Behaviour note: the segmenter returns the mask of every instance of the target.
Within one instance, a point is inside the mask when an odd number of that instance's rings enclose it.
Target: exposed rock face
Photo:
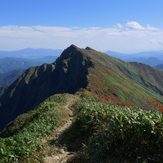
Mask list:
[[[11,121],[19,115],[33,109],[40,103],[50,96],[54,94],[63,93],[69,93],[73,94],[81,88],[85,88],[89,82],[87,80],[88,68],[93,65],[89,57],[85,57],[79,48],[74,45],[72,45],[65,50],[64,50],[60,57],[52,64],[44,64],[41,66],[36,67],[32,67],[25,71],[8,89],[5,93],[0,99],[1,106],[0,109],[0,131],[4,128],[7,123]]]

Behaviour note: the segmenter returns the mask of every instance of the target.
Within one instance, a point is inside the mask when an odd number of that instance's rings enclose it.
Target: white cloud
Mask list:
[[[126,23],[125,27],[127,28],[136,29],[146,29],[138,23],[133,21],[131,22]]]
[[[163,40],[152,39],[150,42],[153,43],[157,43],[161,45],[163,45]]]
[[[162,38],[163,34],[163,30],[153,27],[150,25],[143,26],[136,22],[129,22],[124,25],[118,23],[116,27],[112,28],[90,27],[84,28],[76,27],[68,28],[64,27],[46,26],[6,26],[0,27],[0,50],[17,50],[29,47],[34,48],[43,48],[60,49],[64,49],[70,45],[75,44],[80,47],[84,47],[89,46],[93,48],[98,50],[103,51],[111,50],[119,52],[136,52],[148,50],[154,50],[161,49],[163,44]]]
[[[149,30],[159,30],[159,28],[153,27],[150,25],[148,23],[146,29]]]
[[[119,28],[124,28],[124,26],[119,23],[115,26]]]
[[[120,36],[122,34],[118,33],[112,32],[111,33],[107,33],[107,35],[112,36]]]
[[[118,23],[116,26],[117,27],[123,29],[124,28],[128,30],[132,29],[139,30],[159,30],[159,28],[153,27],[150,25],[148,23],[146,27],[144,27],[137,22],[133,21],[130,22],[128,22],[124,25]]]

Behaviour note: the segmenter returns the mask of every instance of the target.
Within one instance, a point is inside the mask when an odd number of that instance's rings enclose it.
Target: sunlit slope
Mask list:
[[[137,105],[145,109],[151,109],[152,105],[149,105],[149,102],[158,106],[162,104],[163,100],[162,96],[163,90],[163,81],[162,83],[163,75],[163,71],[154,68],[144,64],[134,63],[128,63],[100,52],[94,50],[90,48],[86,48],[87,54],[91,59],[94,64],[94,68],[89,68],[89,80],[88,84],[87,89],[94,93],[102,99],[112,103],[117,103],[121,105]]]

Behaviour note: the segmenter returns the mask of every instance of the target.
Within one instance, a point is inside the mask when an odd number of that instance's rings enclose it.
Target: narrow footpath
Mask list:
[[[66,106],[65,104],[65,109],[69,111],[69,117],[64,125],[60,127],[55,130],[54,137],[51,137],[51,141],[52,139],[55,143],[55,145],[56,151],[60,151],[58,152],[54,155],[45,157],[45,159],[44,157],[45,163],[66,163],[68,159],[74,156],[75,154],[75,153],[67,151],[60,146],[60,142],[62,139],[64,131],[70,127],[73,121],[74,116],[73,112],[69,107],[73,105],[74,101],[74,100],[72,97],[68,102]]]

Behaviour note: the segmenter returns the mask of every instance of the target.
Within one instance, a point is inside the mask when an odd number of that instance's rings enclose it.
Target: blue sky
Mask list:
[[[70,44],[74,44],[82,48],[89,46],[93,48],[104,52],[110,50],[125,53],[133,53],[142,51],[159,50],[163,50],[163,17],[162,19],[163,12],[162,8],[163,4],[163,0],[88,0],[34,0],[0,0],[0,50],[8,50],[6,51],[23,49],[28,47],[35,48],[66,49]]]

